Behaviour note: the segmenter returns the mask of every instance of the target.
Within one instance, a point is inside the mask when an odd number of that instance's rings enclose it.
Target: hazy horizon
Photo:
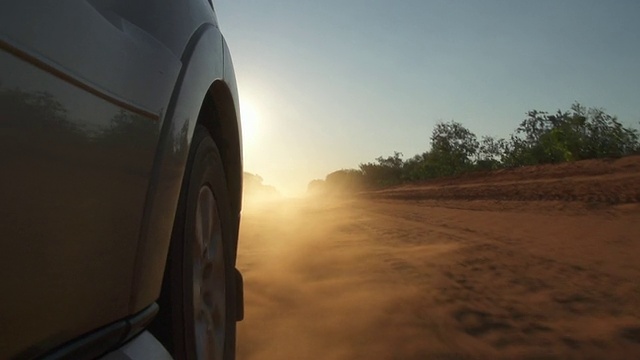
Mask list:
[[[635,18],[640,12],[640,3],[633,1],[606,3],[595,1],[455,1],[407,1],[400,3],[384,1],[275,1],[219,1],[215,4],[219,22],[231,49],[238,82],[243,119],[245,171],[259,175],[285,195],[303,195],[310,180],[323,178],[330,172],[344,168],[357,168],[358,164],[399,151],[408,157],[428,150],[430,134],[436,122],[454,120],[463,124],[478,136],[489,135],[503,137],[514,131],[528,109],[551,111],[566,109],[575,101],[590,107],[600,107],[617,116],[623,124],[638,127],[640,116],[636,105],[640,95],[640,25]]]

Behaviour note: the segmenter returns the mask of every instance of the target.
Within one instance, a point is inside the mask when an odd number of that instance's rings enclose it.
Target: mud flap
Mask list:
[[[244,298],[243,283],[243,279],[242,275],[239,270],[235,267],[236,294],[236,321],[241,321],[244,317]]]

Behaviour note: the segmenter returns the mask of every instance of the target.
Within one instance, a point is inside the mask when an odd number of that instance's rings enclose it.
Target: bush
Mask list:
[[[559,110],[553,114],[532,109],[508,140],[484,136],[479,143],[475,134],[461,124],[453,121],[437,123],[430,138],[431,149],[404,161],[400,152],[395,152],[392,156],[376,158],[375,162],[360,164],[359,170],[341,170],[328,175],[324,183],[309,184],[309,188],[318,189],[322,187],[350,190],[388,186],[410,181],[416,181],[460,174],[475,170],[494,170],[499,168],[564,162],[605,157],[619,157],[640,152],[640,140],[637,129],[625,128],[617,118],[598,108],[587,108],[575,102],[567,112]]]

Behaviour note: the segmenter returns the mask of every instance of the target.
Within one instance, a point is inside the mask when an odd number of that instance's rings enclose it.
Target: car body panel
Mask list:
[[[146,218],[143,227],[145,233],[140,242],[132,290],[131,312],[137,312],[158,296],[166,259],[169,240],[167,234],[171,233],[174,216],[178,202],[178,197],[190,144],[203,100],[206,96],[212,83],[217,79],[222,79],[224,70],[222,62],[212,62],[211,59],[222,59],[222,38],[217,28],[210,25],[203,25],[194,35],[184,55],[184,67],[167,115],[170,119],[162,129],[161,144],[157,155],[153,178],[149,188]]]
[[[166,350],[150,333],[145,331],[120,348],[107,354],[99,359],[102,360],[145,360],[149,359],[158,360],[171,360],[173,359]]]
[[[3,235],[0,245],[0,335],[0,358],[39,356],[76,338],[141,311],[158,299],[188,149],[203,98],[214,95],[213,84],[225,89],[233,111],[228,117],[223,136],[237,137],[227,144],[234,182],[242,178],[237,91],[230,59],[208,0],[196,0],[183,2],[106,0],[64,0],[56,2],[25,0],[0,5],[0,158],[2,173],[0,180],[0,229]],[[232,184],[233,207],[239,218],[241,185]]]
[[[237,167],[232,171],[227,171],[229,177],[228,182],[233,200],[233,210],[239,217],[242,209],[242,189],[243,183],[242,179],[243,173],[243,153],[241,117],[238,89],[234,68],[230,52],[226,41],[223,36],[224,54],[224,84],[227,88],[228,96],[232,98],[226,102],[234,105],[234,114],[230,114],[229,117],[235,117],[237,124],[236,129],[237,133],[233,134],[229,134],[228,138],[235,140],[239,143],[229,145],[232,151],[236,151],[228,162],[232,163],[236,163]],[[240,222],[238,217],[238,224]]]
[[[39,344],[44,349],[129,314],[129,298],[137,243],[149,176],[159,133],[157,121],[126,110],[61,79],[7,52],[1,52],[0,67],[4,71],[0,93],[0,162],[3,174],[0,178],[0,230],[2,234],[0,257],[1,318],[0,359],[26,351],[38,353],[38,349],[25,349],[27,345]]]
[[[86,83],[100,91],[157,116],[165,111],[181,66],[179,56],[175,55],[157,39],[115,12],[99,11],[86,1],[74,0],[55,1],[22,0],[3,5],[0,14],[0,31],[5,41],[37,58],[58,67],[64,73]],[[109,14],[108,19],[102,14]]]

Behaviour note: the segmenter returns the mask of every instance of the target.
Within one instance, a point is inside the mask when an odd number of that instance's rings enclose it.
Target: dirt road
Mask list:
[[[562,201],[428,200],[413,201],[362,198],[342,199],[293,200],[246,206],[244,214],[238,263],[245,276],[246,320],[239,324],[238,359],[485,359],[501,358],[546,359],[587,358],[620,359],[640,358],[640,203],[601,204]]]

